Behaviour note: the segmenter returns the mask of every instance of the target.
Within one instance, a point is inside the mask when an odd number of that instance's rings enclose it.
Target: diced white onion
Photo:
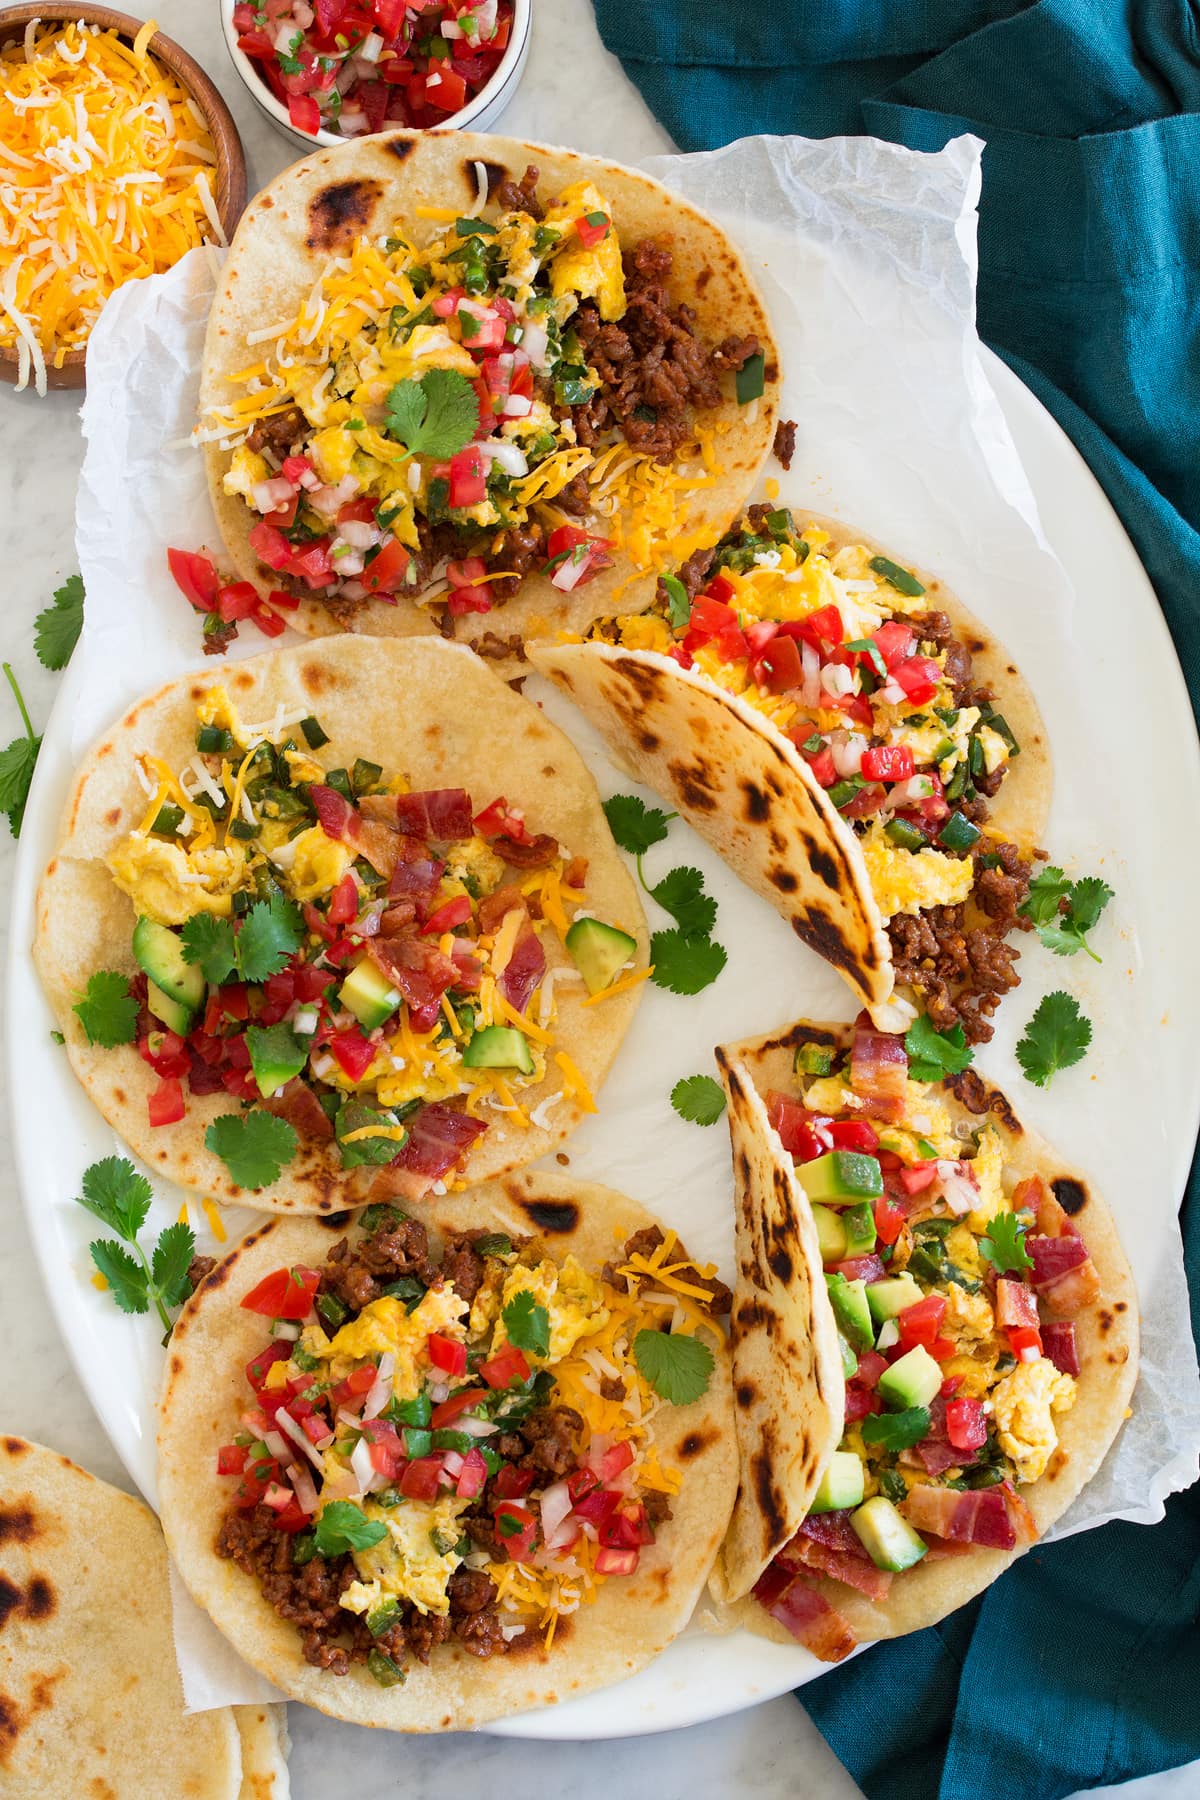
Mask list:
[[[837,697],[845,696],[854,689],[854,676],[851,670],[840,664],[831,664],[824,671],[824,682],[829,693]]]
[[[297,1036],[307,1036],[315,1033],[319,1024],[319,1010],[314,1007],[304,1007],[295,1013],[291,1022],[291,1028]]]
[[[323,1470],[323,1460],[316,1447],[310,1442],[302,1427],[282,1408],[277,1415],[277,1423],[282,1431],[300,1448],[307,1457],[319,1470]]]
[[[392,1389],[392,1378],[396,1361],[394,1353],[385,1353],[380,1359],[374,1383],[367,1393],[362,1416],[364,1420],[374,1419],[387,1405]]]
[[[279,1319],[273,1322],[272,1331],[272,1339],[295,1342],[299,1337],[302,1327],[299,1321]]]
[[[881,1325],[876,1340],[876,1349],[884,1350],[899,1342],[900,1334],[900,1329],[895,1317],[887,1320]]]
[[[263,1434],[263,1441],[274,1458],[281,1461],[286,1460],[288,1454],[287,1445],[282,1435],[276,1430],[269,1430]]]
[[[292,42],[296,35],[298,27],[295,21],[289,17],[281,22],[278,26],[273,42],[275,50],[286,55],[290,54]]]
[[[515,394],[510,394],[506,397],[502,413],[506,417],[525,417],[532,411],[532,402],[528,397]]]
[[[356,1480],[359,1493],[366,1493],[376,1471],[370,1457],[369,1446],[365,1438],[360,1438],[353,1448],[350,1459],[351,1467]]]
[[[434,1404],[441,1404],[447,1399],[450,1391],[449,1384],[442,1382],[430,1384],[429,1393]]]
[[[319,1503],[316,1487],[307,1468],[302,1465],[292,1464],[289,1471],[297,1501],[305,1515],[311,1516],[316,1513]]]
[[[865,737],[852,733],[846,736],[845,741],[841,741],[836,737],[830,742],[830,748],[836,770],[841,777],[859,774],[861,770],[862,756],[867,744]]]
[[[465,36],[462,29],[455,21],[444,21],[441,25],[440,30],[443,38],[449,40],[460,40]]]
[[[511,476],[518,477],[525,475],[528,471],[528,460],[519,445],[502,440],[488,440],[479,447],[495,463]]]
[[[359,483],[353,475],[348,475],[333,486],[319,486],[309,491],[309,504],[323,517],[329,517],[336,513],[342,505],[356,496],[359,490]]]
[[[962,1171],[956,1162],[941,1158],[937,1165],[942,1196],[951,1212],[960,1217],[970,1212],[978,1197],[978,1190],[973,1182]]]
[[[551,583],[564,592],[572,592],[582,579],[587,570],[589,559],[584,557],[577,561],[569,555],[554,571],[551,577]]]
[[[571,1511],[573,1504],[566,1481],[562,1480],[554,1483],[543,1491],[540,1502],[543,1538],[547,1549],[554,1548],[553,1540],[556,1532]]]
[[[345,554],[335,558],[335,571],[348,576],[356,576],[362,573],[365,567],[365,560],[363,554],[354,550],[350,550]]]
[[[291,483],[281,476],[265,481],[255,483],[252,489],[252,501],[256,510],[264,515],[287,505],[293,496],[294,490]]]
[[[535,367],[541,369],[546,366],[548,350],[548,335],[544,326],[536,321],[528,321],[525,325],[521,343],[521,347]]]
[[[361,551],[371,547],[382,540],[383,533],[376,525],[368,521],[348,520],[339,525],[336,541],[344,542]]]
[[[464,1459],[461,1453],[453,1451],[446,1451],[443,1456],[443,1467],[446,1473],[456,1482],[461,1474],[464,1463]]]
[[[932,797],[933,791],[932,778],[926,775],[916,775],[907,780],[894,785],[890,790],[890,798],[896,806],[905,806]]]
[[[362,60],[372,64],[377,63],[384,47],[384,40],[378,33],[370,32],[358,47],[357,54]]]
[[[495,1423],[472,1415],[464,1415],[456,1423],[456,1428],[473,1437],[482,1438],[495,1434],[499,1428]]]
[[[820,694],[820,659],[818,651],[806,641],[801,640],[801,654],[803,678],[802,687],[802,698],[804,706],[814,708],[818,706]]]

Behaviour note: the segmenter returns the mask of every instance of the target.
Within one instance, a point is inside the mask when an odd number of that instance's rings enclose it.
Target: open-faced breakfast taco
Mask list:
[[[686,551],[721,534],[745,501],[773,440],[779,387],[778,361],[760,295],[738,251],[711,221],[644,175],[592,157],[469,132],[394,132],[318,153],[294,165],[250,203],[227,259],[208,328],[201,388],[201,427],[221,534],[240,572],[265,594],[284,587],[303,601],[294,621],[309,633],[342,629],[392,635],[444,629],[507,666],[519,660],[523,641],[649,603],[660,561],[654,546],[669,538]]]
[[[697,553],[660,582],[653,610],[596,627],[592,642],[535,649],[532,660],[575,699],[633,775],[658,789],[790,923],[800,938],[838,969],[882,1026],[898,1026],[914,1009],[894,998],[897,989],[914,989],[941,1031],[961,1025],[970,1043],[991,1037],[990,1014],[1018,978],[1008,932],[1029,923],[1016,912],[1030,882],[1030,860],[1048,813],[1051,779],[1045,731],[1031,692],[1002,648],[933,578],[918,577],[833,524],[810,521],[798,529],[788,509],[758,506],[715,547]]]
[[[722,1322],[731,1294],[635,1203],[603,1187],[529,1172],[408,1209],[370,1206],[340,1240],[317,1221],[271,1221],[208,1274],[176,1324],[161,1405],[158,1493],[169,1547],[187,1587],[242,1656],[290,1696],[343,1719],[401,1730],[455,1729],[568,1698],[635,1672],[686,1624],[725,1531],[737,1481],[728,1356]]]
[[[736,1191],[738,1280],[731,1323],[742,1486],[713,1587],[748,1627],[799,1640],[825,1660],[838,1661],[859,1643],[929,1626],[984,1588],[1055,1521],[1095,1473],[1125,1418],[1137,1371],[1138,1313],[1133,1280],[1105,1202],[972,1071],[940,1083],[912,1079],[902,1040],[876,1032],[864,1017],[855,1027],[807,1023],[717,1052],[728,1096]]]
[[[174,681],[133,708],[85,761],[68,800],[61,842],[39,889],[35,957],[76,1072],[100,1110],[148,1164],[192,1190],[276,1210],[324,1211],[505,1173],[554,1147],[589,1109],[638,1003],[647,936],[635,889],[613,846],[593,781],[566,737],[465,648],[434,640],[347,639],[300,647]]]

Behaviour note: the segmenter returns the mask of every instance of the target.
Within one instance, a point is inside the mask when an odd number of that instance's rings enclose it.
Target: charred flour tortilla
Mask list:
[[[202,1284],[177,1323],[161,1401],[158,1485],[168,1545],[189,1590],[240,1653],[287,1694],[338,1718],[398,1730],[464,1729],[613,1683],[647,1664],[684,1626],[707,1577],[729,1518],[737,1475],[724,1330],[696,1301],[698,1270],[637,1204],[600,1186],[529,1173],[414,1207],[402,1222],[368,1211],[333,1258],[337,1235],[316,1222],[271,1222],[245,1240]],[[241,1304],[264,1279],[284,1270],[327,1272],[298,1343],[318,1405],[374,1414],[358,1428],[374,1440],[360,1473],[330,1449],[308,1461],[293,1447],[275,1477],[253,1462],[239,1475],[218,1475],[218,1453],[241,1431],[250,1395],[244,1369],[263,1351],[271,1321]],[[310,1520],[245,1504],[247,1482],[304,1490],[305,1470],[328,1501],[337,1466],[342,1521],[395,1520],[380,1550],[367,1544],[350,1570],[308,1542]],[[543,1546],[554,1495],[594,1512],[562,1520],[568,1540],[584,1516],[611,1518],[613,1484],[631,1497],[625,1513],[644,1522],[603,1580],[571,1577],[570,1556],[603,1567],[596,1539],[559,1549],[542,1574],[519,1557]],[[706,1391],[687,1405],[659,1401],[632,1368],[627,1341],[644,1322],[706,1345],[713,1360]],[[434,1444],[405,1429],[432,1385],[466,1426],[535,1398],[537,1411],[464,1442],[493,1447],[497,1466],[482,1497],[456,1498],[454,1472],[467,1492],[470,1460],[450,1450],[424,1400]],[[268,1603],[247,1560],[276,1569],[277,1518],[299,1547],[292,1584],[277,1572]],[[375,1413],[370,1394],[324,1399],[330,1383],[361,1366],[394,1397]],[[470,1316],[466,1345],[488,1351],[473,1373],[439,1373]],[[513,1352],[523,1306],[550,1354]],[[421,1479],[431,1462],[439,1512],[433,1540]],[[292,1590],[326,1597],[324,1621],[294,1603]],[[409,1281],[409,1301],[371,1297],[396,1278]],[[260,1388],[260,1405],[292,1393],[290,1382]],[[656,1491],[658,1523],[645,1530],[646,1496]],[[587,1357],[597,1350],[612,1373],[601,1380]],[[444,1322],[436,1350],[424,1337],[435,1317]],[[475,1289],[469,1316],[455,1298]],[[276,1419],[285,1450],[295,1433]],[[580,1481],[585,1460],[601,1473]]]
[[[450,599],[449,629],[510,669],[519,662],[521,639],[584,630],[594,619],[649,603],[666,538],[694,547],[726,529],[749,492],[773,440],[779,393],[779,364],[762,300],[745,261],[718,226],[642,174],[590,156],[488,135],[396,131],[305,157],[264,190],[242,216],[211,315],[202,373],[201,410],[212,497],[228,553],[263,594],[283,584],[303,597],[295,622],[310,634],[342,629],[387,635],[431,632]],[[486,384],[493,399],[485,464],[504,478],[484,495],[476,457],[451,465],[444,443],[406,462],[384,406],[398,382],[418,383],[433,370]],[[297,489],[302,513],[288,545],[263,536],[264,508],[295,509]],[[756,362],[758,398],[739,405],[733,376],[754,342]],[[338,508],[366,499],[364,541],[343,543]],[[383,555],[374,564],[353,551],[371,551],[372,502],[383,509]],[[600,391],[629,416],[622,429],[596,413]],[[282,461],[299,450],[317,467],[315,477],[292,464],[290,500]],[[272,328],[288,335],[285,367],[278,367]],[[679,415],[682,391],[691,430],[665,430]],[[533,188],[515,186],[530,164],[540,177]],[[454,310],[466,280],[466,321]]]
[[[780,1134],[796,1145],[795,1171],[844,1222],[853,1197],[827,1199],[829,1121],[852,1119],[878,1133],[884,1196],[906,1219],[882,1225],[895,1242],[882,1278],[912,1275],[922,1295],[943,1298],[941,1317],[905,1327],[922,1346],[935,1330],[938,1372],[960,1383],[950,1400],[934,1391],[930,1433],[896,1453],[863,1443],[869,1418],[895,1416],[896,1397],[876,1396],[884,1360],[867,1348],[848,1349],[843,1453],[866,1461],[867,1502],[889,1490],[928,1548],[915,1564],[891,1572],[876,1563],[850,1525],[854,1505],[808,1512],[831,1463],[829,1437],[822,1468],[804,1464],[783,1504],[746,1477],[765,1446],[741,1436],[742,1485],[727,1552],[747,1540],[775,1556],[769,1567],[745,1557],[729,1593],[756,1590],[737,1607],[737,1621],[782,1641],[796,1636],[826,1660],[839,1660],[857,1642],[900,1635],[932,1624],[979,1592],[1059,1518],[1097,1470],[1123,1423],[1137,1375],[1138,1313],[1132,1276],[1105,1201],[1018,1118],[1003,1095],[974,1078],[929,1086],[883,1077],[874,1033],[858,1041],[858,1086],[869,1096],[862,1107],[836,1103],[861,1028],[800,1022],[784,1031],[718,1051],[736,1142],[745,1115],[760,1152],[779,1175],[792,1175],[793,1160]],[[868,1255],[822,1265],[811,1207],[805,1206],[803,1226],[783,1249],[794,1270],[790,1291],[796,1308],[812,1307],[815,1333],[848,1331],[845,1304],[822,1279],[834,1269],[871,1287],[881,1276]],[[978,1249],[981,1231],[1015,1207],[1028,1209],[1031,1270],[1008,1265],[999,1279]],[[736,1342],[737,1322],[761,1295],[761,1276],[741,1261],[735,1308],[735,1372],[748,1351]],[[794,1399],[811,1431],[819,1431],[829,1393],[810,1376]],[[987,1395],[987,1444],[964,1451],[972,1420],[946,1412],[956,1397],[964,1414]],[[734,1152],[739,1205],[757,1223],[766,1184],[749,1181]],[[1021,1326],[1000,1322],[1032,1316],[1047,1353],[1012,1356]],[[903,1085],[905,1114],[887,1119],[886,1092]],[[957,1153],[932,1160],[927,1150]]]
[[[382,1193],[419,1191],[439,1178],[470,1182],[518,1167],[560,1142],[593,1102],[641,995],[638,983],[594,1003],[561,939],[577,907],[624,930],[629,964],[646,966],[646,931],[635,889],[611,842],[593,781],[567,738],[464,648],[439,641],[350,639],[299,647],[176,680],[132,708],[84,762],[67,805],[60,844],[39,890],[35,961],[62,1028],[73,1069],[105,1117],[150,1166],[190,1189],[276,1211],[332,1212]],[[151,1018],[132,945],[137,918],[151,913],[172,957],[191,929],[219,932],[246,901],[266,912],[266,894],[295,926],[308,976],[215,974],[172,1039],[164,1006]],[[205,1139],[215,1121],[242,1117],[243,1100],[279,1113],[298,1141],[276,1176],[251,1168],[240,1178]],[[76,1008],[98,970],[141,999],[137,1029],[111,1045],[91,1040]],[[197,799],[183,818],[178,773],[194,794],[250,793],[214,822]],[[273,735],[261,792],[245,745],[256,727]],[[383,1021],[341,985],[352,974],[382,996]],[[283,1089],[247,1068],[246,1044],[261,1047]],[[197,738],[210,731],[227,747],[207,756],[199,785]],[[353,804],[324,780],[356,777]],[[470,1052],[479,1025],[499,1032]],[[311,749],[299,720],[327,739]]]
[[[280,1740],[266,1709],[218,1709],[186,1716],[171,1631],[167,1560],[159,1525],[144,1504],[107,1485],[49,1449],[13,1435],[0,1439],[0,1689],[4,1698],[0,1751],[0,1787],[9,1800],[43,1800],[50,1795],[138,1795],[140,1800],[286,1800],[286,1773]],[[262,1726],[249,1719],[251,1779],[244,1784],[237,1712],[265,1713]]]
[[[889,1010],[899,982],[921,990],[940,1030],[962,1022],[970,1042],[990,1037],[989,1014],[1016,978],[1005,938],[1048,812],[1052,775],[1045,733],[1032,693],[1003,649],[935,578],[904,569],[834,522],[810,520],[800,529],[787,511],[757,506],[718,546],[684,565],[659,591],[652,612],[599,626],[589,642],[535,648],[531,659],[581,707],[630,774],[656,788],[790,924],[800,939],[835,967],[884,1028],[906,1015]],[[881,742],[907,774],[863,777]],[[981,881],[985,853],[998,863]]]

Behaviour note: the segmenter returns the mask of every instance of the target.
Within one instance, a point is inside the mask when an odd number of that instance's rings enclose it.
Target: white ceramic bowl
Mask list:
[[[471,129],[481,131],[489,129],[509,105],[518,88],[528,56],[530,44],[532,0],[513,0],[513,27],[508,46],[488,83],[458,112],[447,116],[436,129],[444,130]],[[233,19],[236,0],[221,0],[221,15],[224,38],[233,65],[255,105],[283,136],[306,151],[358,141],[323,129],[313,134],[300,131],[292,124],[286,107],[278,101],[261,77],[253,60],[239,49]]]

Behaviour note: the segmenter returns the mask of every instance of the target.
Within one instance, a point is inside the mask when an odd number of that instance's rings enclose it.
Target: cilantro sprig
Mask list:
[[[1085,877],[1073,882],[1067,879],[1062,869],[1051,866],[1042,871],[1031,881],[1028,892],[1017,911],[1032,920],[1043,944],[1059,955],[1072,955],[1082,948],[1096,963],[1102,960],[1087,941],[1087,934],[1097,923],[1108,902],[1115,897],[1114,891],[1099,877]]]
[[[1092,1025],[1073,997],[1060,990],[1054,990],[1041,1001],[1016,1048],[1017,1058],[1027,1078],[1036,1085],[1044,1087],[1058,1070],[1073,1066],[1084,1058],[1092,1038]]]
[[[45,668],[56,671],[63,669],[69,661],[82,629],[84,602],[84,587],[80,574],[73,574],[54,592],[52,605],[42,610],[35,619],[35,652]]]
[[[548,1357],[550,1341],[550,1322],[548,1309],[536,1301],[532,1293],[522,1290],[503,1308],[502,1317],[510,1342],[517,1348],[543,1358]]]
[[[670,1098],[672,1106],[683,1120],[704,1126],[714,1124],[725,1110],[726,1098],[721,1085],[712,1077],[705,1074],[698,1074],[679,1080],[672,1089]]]
[[[992,1264],[997,1274],[1005,1274],[1033,1267],[1033,1262],[1025,1247],[1026,1224],[1015,1212],[1001,1210],[990,1220],[986,1234],[979,1241],[980,1254]]]
[[[280,970],[304,940],[304,923],[299,908],[281,894],[275,894],[249,908],[237,933],[229,920],[217,919],[207,914],[198,914],[187,920],[181,930],[182,954],[185,962],[199,965],[207,983],[217,986],[236,970],[241,980],[258,983]]]
[[[634,1339],[633,1352],[639,1371],[653,1390],[670,1404],[686,1405],[698,1400],[707,1390],[714,1366],[713,1352],[695,1337],[642,1328]]]
[[[167,1334],[173,1327],[166,1308],[181,1306],[191,1290],[187,1272],[195,1250],[194,1234],[182,1220],[166,1228],[159,1237],[148,1260],[137,1239],[153,1199],[151,1185],[125,1158],[109,1157],[90,1166],[82,1177],[83,1194],[75,1198],[121,1240],[102,1238],[89,1244],[92,1259],[120,1310],[132,1314],[145,1314],[153,1302]]]
[[[285,1120],[262,1110],[252,1109],[245,1113],[223,1114],[210,1124],[205,1134],[205,1146],[225,1163],[234,1182],[240,1187],[255,1190],[268,1186],[278,1178],[282,1168],[295,1154],[299,1140],[295,1129]]]
[[[966,1045],[963,1027],[957,1024],[947,1033],[939,1033],[926,1014],[921,1014],[910,1027],[905,1036],[905,1048],[909,1058],[909,1075],[912,1080],[929,1082],[942,1080],[946,1075],[961,1073],[973,1061],[973,1051]]]
[[[109,1049],[131,1042],[136,1035],[139,1006],[131,993],[128,979],[114,970],[98,970],[89,978],[84,995],[73,1007],[90,1044]]]
[[[387,435],[404,444],[410,454],[419,454],[440,459],[452,456],[469,443],[479,425],[479,402],[471,382],[462,374],[454,370],[431,369],[419,379],[407,379],[393,386],[387,394],[384,428]]]
[[[17,703],[26,734],[17,738],[0,753],[0,810],[7,814],[12,835],[19,837],[25,806],[42,741],[41,735],[35,733],[18,683],[10,665],[6,662],[1,666]]]
[[[387,1536],[387,1525],[382,1521],[369,1519],[361,1508],[348,1501],[330,1501],[323,1507],[314,1527],[314,1535],[317,1555],[329,1557],[371,1547]]]
[[[651,944],[652,981],[677,994],[694,994],[712,983],[726,966],[727,954],[723,946],[711,938],[717,915],[717,901],[705,892],[702,872],[691,866],[674,867],[655,885],[646,881],[642,859],[648,850],[667,839],[669,823],[679,815],[648,806],[637,796],[619,793],[603,803],[612,836],[619,846],[634,857],[640,886],[676,921],[676,928],[653,933]]]

